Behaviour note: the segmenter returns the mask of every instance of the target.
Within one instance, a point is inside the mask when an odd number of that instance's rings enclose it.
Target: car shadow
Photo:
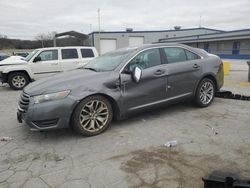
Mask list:
[[[105,132],[99,135],[88,137],[82,136],[81,134],[77,133],[70,127],[70,128],[54,130],[44,131],[30,131],[28,134],[31,139],[30,141],[40,139],[47,139],[53,142],[54,139],[54,141],[58,141],[67,139],[71,140],[72,139],[91,139],[95,137],[100,137],[105,136],[112,135],[112,132],[116,132],[116,129],[121,127],[119,126],[136,126],[135,124],[140,121],[147,121],[153,119],[160,118],[166,114],[170,115],[173,114],[177,113],[184,110],[186,111],[190,109],[195,108],[191,102],[180,102],[178,103],[177,103],[165,106],[161,106],[160,108],[153,108],[142,112],[138,112],[122,120],[114,120],[111,124],[110,128]]]
[[[153,108],[138,112],[135,113],[122,120],[115,120],[112,125],[113,126],[119,126],[122,122],[123,126],[129,126],[129,125],[139,121],[146,121],[151,119],[160,118],[164,115],[166,114],[170,115],[185,110],[185,111],[191,108],[196,108],[191,101],[182,101],[182,102],[178,102],[168,105],[163,105],[159,107],[153,107]]]

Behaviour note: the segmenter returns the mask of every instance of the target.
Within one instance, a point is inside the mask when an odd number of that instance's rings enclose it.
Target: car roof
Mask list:
[[[82,49],[83,48],[88,49],[92,49],[95,47],[87,46],[66,46],[64,47],[52,47],[38,48],[35,50],[47,50],[58,49],[62,49],[77,48],[81,48]]]
[[[173,47],[171,46],[177,47],[192,48],[192,47],[182,44],[172,43],[157,43],[155,44],[144,44],[140,46],[136,46],[126,47],[115,50],[113,51],[127,51],[129,50],[134,51],[132,50],[136,51],[140,51],[146,49],[153,48],[170,46]]]
[[[144,49],[158,47],[165,47],[169,46],[180,47],[189,48],[191,47],[183,44],[175,43],[155,43],[153,44],[144,44],[143,46],[139,46],[138,49]]]
[[[141,51],[147,49],[153,48],[170,47],[180,47],[191,51],[197,53],[202,56],[207,56],[207,52],[203,51],[205,52],[202,51],[198,48],[192,47],[184,44],[176,43],[157,43],[153,44],[145,44],[141,46],[135,47],[133,48],[137,49],[134,51]]]

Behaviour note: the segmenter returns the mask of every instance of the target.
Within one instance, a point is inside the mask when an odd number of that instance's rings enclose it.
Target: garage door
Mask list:
[[[144,44],[144,37],[129,37],[129,46],[140,46]]]
[[[101,39],[100,42],[100,51],[101,55],[108,52],[112,51],[116,49],[116,39]]]

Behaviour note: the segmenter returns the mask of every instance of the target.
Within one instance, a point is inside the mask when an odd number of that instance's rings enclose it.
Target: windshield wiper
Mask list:
[[[85,69],[91,70],[97,72],[99,72],[95,69],[90,67],[82,67]]]

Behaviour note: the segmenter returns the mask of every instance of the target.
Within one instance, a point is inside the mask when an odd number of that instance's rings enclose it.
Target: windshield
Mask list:
[[[28,62],[39,50],[35,50],[30,53],[29,54],[24,60]]]
[[[131,54],[132,50],[125,50],[121,51],[116,51],[105,54],[92,60],[83,68],[88,69],[89,69],[100,72],[109,71],[111,71],[115,69],[119,65]]]

